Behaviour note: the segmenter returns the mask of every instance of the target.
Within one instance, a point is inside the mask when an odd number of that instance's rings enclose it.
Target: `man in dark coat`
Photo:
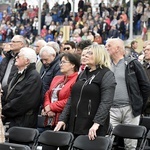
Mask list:
[[[42,95],[42,82],[39,74],[36,70],[35,63],[37,59],[36,54],[34,50],[30,48],[25,47],[20,50],[20,53],[16,56],[15,65],[17,66],[18,70],[10,82],[6,91],[3,97],[3,104],[2,115],[4,115],[4,123],[6,122],[10,122],[10,127],[15,126],[17,126],[35,128],[37,127],[38,111],[40,106],[40,102]]]
[[[52,47],[48,46],[44,46],[40,51],[40,57],[42,62],[42,66],[40,71],[41,77],[43,84],[43,98],[45,94],[47,90],[48,90],[52,80],[56,75],[60,74],[60,69],[59,62],[60,62],[59,57],[60,56],[56,55],[56,52]]]

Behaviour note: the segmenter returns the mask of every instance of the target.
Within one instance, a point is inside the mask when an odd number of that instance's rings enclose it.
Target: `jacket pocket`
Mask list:
[[[88,107],[88,115],[92,114],[91,113],[91,100],[89,100]]]

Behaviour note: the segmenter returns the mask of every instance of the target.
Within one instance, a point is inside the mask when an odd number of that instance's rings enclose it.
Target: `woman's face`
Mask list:
[[[87,64],[89,66],[95,66],[95,61],[93,53],[94,52],[90,49],[89,48],[86,52],[85,57],[85,64]]]
[[[81,63],[82,65],[86,65],[86,56],[87,50],[83,50],[81,56]]]
[[[74,71],[74,69],[75,65],[71,64],[69,60],[68,60],[64,57],[62,57],[60,64],[60,69],[61,73],[65,75],[69,75],[73,73]]]

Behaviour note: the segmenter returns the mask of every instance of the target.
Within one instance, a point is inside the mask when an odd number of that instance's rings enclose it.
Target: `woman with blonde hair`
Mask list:
[[[59,118],[59,121],[57,125],[54,130],[55,131],[61,130],[62,126],[64,130],[65,129],[67,124],[68,128],[67,130],[73,133],[75,137],[79,136],[80,135],[88,135],[90,140],[94,140],[97,135],[100,136],[106,136],[109,125],[109,111],[112,104],[116,84],[115,80],[114,75],[110,70],[109,68],[110,64],[110,60],[108,52],[106,51],[104,46],[103,45],[93,44],[87,48],[87,51],[85,55],[86,59],[86,63],[87,67],[85,69],[79,76],[76,82],[72,88],[71,95],[62,113]]]

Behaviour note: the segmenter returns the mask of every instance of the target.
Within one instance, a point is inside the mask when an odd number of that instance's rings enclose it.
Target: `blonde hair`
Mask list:
[[[111,61],[110,58],[109,54],[105,48],[105,46],[103,45],[94,44],[92,45],[91,45],[87,48],[90,49],[92,52],[93,50],[93,55],[95,59],[95,63],[97,66],[98,64],[100,68],[101,68],[105,67],[110,68]]]

